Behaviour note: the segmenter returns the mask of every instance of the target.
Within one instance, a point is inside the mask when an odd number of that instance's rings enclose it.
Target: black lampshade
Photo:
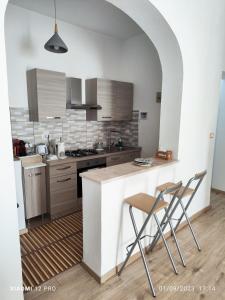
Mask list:
[[[48,40],[44,46],[45,49],[51,52],[58,53],[65,53],[69,50],[68,49],[66,45],[60,37],[57,31],[55,31],[54,35]]]
[[[68,49],[66,45],[61,38],[58,33],[58,28],[56,20],[56,0],[54,0],[54,4],[55,18],[55,27],[53,36],[45,43],[44,48],[48,51],[56,53],[65,53],[69,50]]]

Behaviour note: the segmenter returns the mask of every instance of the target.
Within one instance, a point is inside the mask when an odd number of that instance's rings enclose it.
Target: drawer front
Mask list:
[[[76,189],[77,181],[77,175],[75,174],[69,174],[67,175],[66,175],[55,177],[50,178],[50,191],[51,193],[55,191],[60,191],[70,189]]]
[[[69,190],[51,192],[50,201],[50,210],[51,218],[53,218],[65,215],[71,213],[77,209],[79,208],[78,202],[77,199],[77,191],[74,187],[74,189],[67,189]]]
[[[111,166],[124,163],[133,161],[135,158],[140,157],[140,151],[136,151],[134,152],[126,153],[118,155],[114,155],[107,157],[107,166]]]
[[[77,209],[79,208],[78,202],[77,199],[77,193],[76,189],[64,191],[59,191],[52,193],[51,194],[51,201],[50,210],[51,218],[55,218],[61,216],[71,213]]]
[[[107,166],[111,166],[123,163],[124,161],[124,156],[122,155],[115,155],[107,157]]]
[[[127,155],[124,155],[124,162],[130,162],[134,160],[136,158],[142,157],[141,156],[141,152],[139,151],[134,151],[136,152],[127,153]]]
[[[73,174],[77,172],[76,165],[75,161],[74,163],[67,163],[54,166],[49,167],[49,174],[50,178],[52,177],[61,176],[69,174]]]

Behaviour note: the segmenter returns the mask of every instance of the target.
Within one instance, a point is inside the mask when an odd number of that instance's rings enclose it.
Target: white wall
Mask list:
[[[22,291],[15,292],[10,290],[10,286],[18,287],[22,287],[22,275],[20,254],[19,237],[16,200],[16,196],[14,172],[12,149],[9,108],[7,82],[7,75],[5,51],[4,24],[4,17],[7,1],[0,1],[0,84],[1,98],[0,121],[0,147],[1,151],[0,158],[0,166],[1,170],[0,175],[0,188],[1,192],[0,199],[1,206],[0,213],[0,238],[1,242],[0,249],[0,298],[3,300],[18,300],[23,299]]]
[[[134,93],[134,109],[149,112],[148,119],[144,121],[140,121],[139,132],[139,144],[143,149],[143,156],[150,156],[154,154],[158,148],[159,138],[160,104],[156,104],[156,92],[161,90],[161,67],[157,52],[150,40],[144,33],[127,40],[123,40],[114,38],[65,23],[66,22],[59,22],[59,32],[66,43],[69,49],[68,53],[61,55],[48,52],[44,49],[43,45],[53,33],[52,31],[53,19],[10,4],[7,9],[5,26],[7,58],[7,63],[9,82],[9,96],[10,106],[15,107],[28,107],[26,77],[26,70],[35,67],[66,72],[66,76],[72,76],[82,78],[84,84],[84,79],[94,77],[102,77],[133,82],[135,86]],[[83,92],[83,101],[85,96]]]
[[[150,40],[144,34],[127,39],[123,44],[122,49],[122,74],[123,78],[134,83],[135,88],[134,91],[134,109],[137,110],[148,113],[148,116],[146,120],[140,120],[139,125],[139,143],[143,150],[143,156],[151,156],[155,154],[158,149],[159,141],[159,136],[160,114],[161,105],[156,102],[156,93],[162,90],[162,74],[161,67],[157,51]]]
[[[212,183],[212,187],[219,190],[224,191],[225,191],[225,156],[224,158],[225,152],[225,80],[224,78],[221,82],[221,89],[220,98],[219,111],[217,125],[216,136],[216,140],[214,157],[213,174]]]
[[[180,135],[179,144],[179,153],[180,165],[179,178],[186,180],[196,172],[204,169],[208,170],[207,180],[205,180],[196,200],[191,207],[192,212],[197,211],[210,203],[210,195],[214,147],[214,140],[209,138],[210,132],[216,132],[217,117],[220,89],[220,83],[225,64],[225,0],[207,1],[197,1],[175,0],[171,1],[155,0],[151,1],[160,11],[166,19],[177,37],[182,53],[184,74],[181,113]]]
[[[67,76],[72,76],[82,78],[103,77],[115,79],[117,75],[121,50],[121,41],[111,37],[83,29],[64,22],[58,22],[59,28],[59,33],[67,45],[69,49],[68,53],[61,55],[49,52],[44,49],[44,44],[53,35],[53,19],[45,16],[10,4],[7,8],[5,27],[7,63],[9,82],[9,96],[10,106],[19,107],[28,107],[26,77],[26,70],[34,67],[65,72]]]

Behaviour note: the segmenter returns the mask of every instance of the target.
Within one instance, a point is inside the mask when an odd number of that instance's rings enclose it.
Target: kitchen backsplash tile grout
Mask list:
[[[105,145],[107,142],[107,130],[111,128],[120,132],[120,134],[116,133],[112,133],[112,141],[116,141],[121,135],[125,145],[134,146],[138,146],[138,137],[139,115],[139,111],[133,111],[133,119],[130,121],[96,122],[98,121],[86,121],[86,111],[82,110],[66,110],[66,116],[60,120],[55,120],[43,122],[29,122],[29,110],[25,108],[19,108],[11,107],[10,110],[12,134],[12,138],[18,138],[34,144],[42,143],[47,141],[43,139],[43,135],[48,134],[50,135],[50,139],[55,139],[58,141],[61,136],[64,141],[66,148],[92,148],[97,141],[103,142]]]

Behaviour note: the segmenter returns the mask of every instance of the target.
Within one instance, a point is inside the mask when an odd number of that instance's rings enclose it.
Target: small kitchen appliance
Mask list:
[[[48,148],[46,144],[42,143],[41,143],[37,145],[36,146],[36,153],[42,156],[46,156],[48,153]]]
[[[56,154],[59,159],[64,159],[66,158],[65,151],[65,145],[63,141],[62,143],[62,138],[60,138],[60,142],[56,144]]]
[[[22,140],[17,139],[13,139],[13,149],[14,157],[26,156],[27,155],[26,151],[25,142]]]

